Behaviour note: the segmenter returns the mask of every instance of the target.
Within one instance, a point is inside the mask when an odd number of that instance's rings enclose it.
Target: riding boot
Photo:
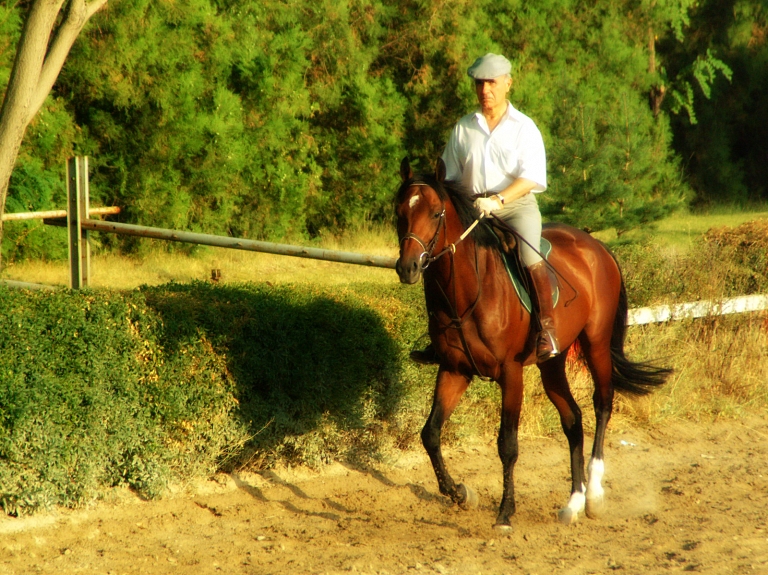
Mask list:
[[[546,262],[542,260],[528,268],[536,294],[535,298],[537,303],[539,321],[541,328],[536,341],[536,353],[539,364],[555,356],[560,353],[553,314],[552,290]]]
[[[414,350],[410,352],[410,356],[411,360],[417,363],[425,365],[434,364],[439,364],[439,359],[433,345],[431,343],[423,350]]]

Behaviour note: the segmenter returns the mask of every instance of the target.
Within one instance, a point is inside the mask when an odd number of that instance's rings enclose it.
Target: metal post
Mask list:
[[[89,208],[88,157],[70,158],[67,164],[67,219],[70,268],[70,288],[77,289],[88,286],[90,275],[90,255],[89,232],[81,226],[83,221],[88,218]]]

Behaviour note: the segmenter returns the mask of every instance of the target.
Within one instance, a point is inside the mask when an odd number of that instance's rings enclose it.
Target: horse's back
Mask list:
[[[600,241],[587,232],[565,224],[554,223],[544,225],[542,233],[543,237],[550,241],[553,247],[553,258],[557,260],[561,259],[573,266],[580,267],[577,262],[581,261],[591,268],[600,268],[610,272],[618,272],[618,265],[606,246]]]
[[[569,225],[560,223],[548,223],[543,225],[542,234],[554,244],[575,243],[583,243],[591,245],[599,245],[604,247],[602,243],[587,232]]]
[[[621,292],[622,280],[621,272],[616,261],[606,246],[588,233],[564,224],[546,224],[543,229],[543,234],[554,246],[549,260],[560,276],[561,295],[566,301],[573,297],[569,312],[560,311],[564,320],[591,326],[601,330],[613,324],[614,319]],[[577,325],[572,325],[572,332],[580,331]]]

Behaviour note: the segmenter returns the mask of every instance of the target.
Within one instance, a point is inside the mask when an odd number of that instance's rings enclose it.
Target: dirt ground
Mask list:
[[[492,440],[445,451],[453,476],[477,489],[481,502],[478,510],[463,512],[440,496],[427,457],[418,451],[404,455],[389,464],[363,470],[336,464],[319,471],[284,469],[257,474],[228,475],[159,501],[145,502],[121,491],[111,502],[76,511],[59,511],[30,518],[0,518],[0,574],[56,573],[257,574],[365,573],[374,574],[525,574],[670,573],[686,571],[715,574],[768,573],[768,418],[756,417],[704,425],[682,422],[664,428],[609,430],[606,459],[607,514],[602,518],[567,527],[556,522],[556,511],[568,498],[567,452],[564,438],[522,438],[516,477],[518,509],[512,534],[500,535],[492,527],[501,487],[500,468]]]

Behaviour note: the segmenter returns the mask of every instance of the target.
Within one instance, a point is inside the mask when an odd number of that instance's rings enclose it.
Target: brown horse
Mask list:
[[[430,338],[440,360],[432,409],[420,436],[434,468],[441,493],[465,508],[477,505],[477,496],[466,486],[455,483],[446,469],[441,452],[441,430],[475,375],[493,378],[501,387],[501,420],[497,447],[503,468],[503,495],[495,526],[508,530],[515,510],[513,471],[518,455],[518,427],[523,395],[523,367],[535,363],[534,329],[530,316],[521,303],[505,270],[497,239],[486,225],[478,225],[470,234],[465,233],[478,216],[469,194],[454,183],[445,181],[445,167],[439,160],[436,176],[414,176],[406,157],[401,164],[402,183],[396,199],[397,228],[400,241],[400,255],[396,268],[402,283],[413,284],[423,275]],[[584,511],[590,518],[599,515],[604,508],[603,473],[603,449],[606,427],[611,416],[614,389],[642,395],[664,382],[670,370],[627,360],[623,349],[626,330],[627,300],[622,275],[615,259],[603,244],[584,232],[565,225],[547,225],[543,234],[554,246],[549,261],[560,274],[564,303],[554,309],[561,354],[538,365],[546,394],[558,410],[570,450],[572,485],[570,500],[558,515],[563,524],[574,523]],[[582,414],[570,391],[565,370],[566,351],[577,339],[595,384],[593,400],[596,417],[596,432],[587,476],[584,468]]]

